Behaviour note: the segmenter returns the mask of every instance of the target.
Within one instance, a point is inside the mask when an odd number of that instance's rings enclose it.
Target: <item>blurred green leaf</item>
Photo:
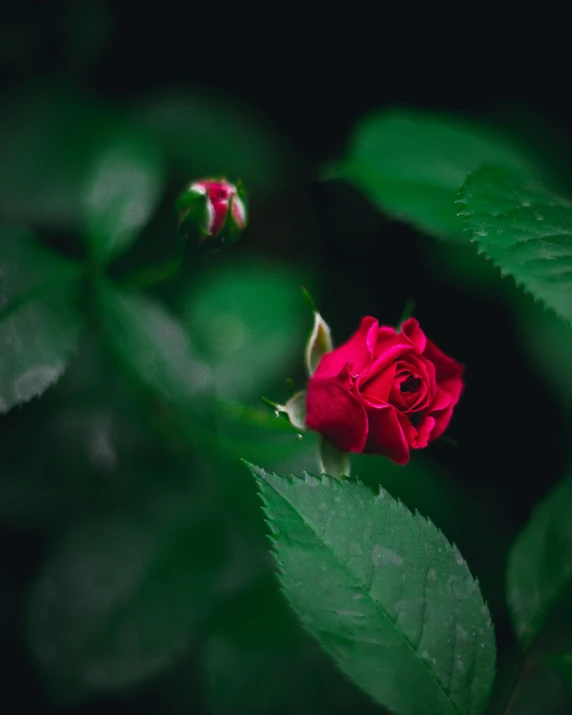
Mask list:
[[[461,189],[458,202],[464,209],[462,213],[466,226],[471,232],[481,251],[499,267],[503,275],[512,275],[516,282],[566,320],[572,323],[572,279],[570,268],[572,261],[572,203],[551,193],[535,181],[519,172],[497,167],[485,167],[471,174]]]
[[[547,309],[541,304],[534,302],[531,296],[520,293],[519,300],[512,301],[512,306],[516,330],[520,336],[530,363],[550,389],[554,398],[564,408],[572,407],[572,372],[570,368],[572,353],[572,331],[569,324]]]
[[[214,715],[311,715],[330,715],[353,712],[379,714],[381,710],[336,671],[332,663],[303,630],[282,595],[274,578],[266,575],[234,597],[229,599],[216,610],[209,625],[209,635],[205,650],[206,678],[209,703]]]
[[[94,255],[99,261],[106,262],[128,249],[150,217],[157,204],[164,182],[164,172],[161,155],[155,144],[146,137],[131,130],[110,137],[98,154],[90,172],[83,199],[85,237]]]
[[[0,413],[41,394],[60,377],[66,368],[71,355],[77,348],[82,322],[74,304],[81,267],[44,247],[27,231],[3,226],[0,230]]]
[[[157,138],[183,181],[205,177],[228,177],[232,182],[242,178],[248,191],[259,195],[283,181],[291,149],[287,152],[283,144],[284,140],[259,115],[231,98],[195,91],[191,92],[174,90],[150,99],[134,111],[134,117]]]
[[[562,655],[558,656],[550,660],[550,664],[564,677],[568,684],[572,686],[572,652]]]
[[[252,466],[265,507],[284,590],[304,623],[347,674],[377,701],[400,714],[482,713],[487,703],[494,679],[495,661],[494,635],[489,612],[462,556],[428,520],[411,512],[381,489],[378,497],[362,484],[347,480],[340,482],[327,477],[283,478]]]
[[[215,271],[206,273],[198,279],[191,293],[184,296],[180,312],[199,355],[209,365],[218,394],[223,397],[244,400],[253,398],[258,401],[268,386],[278,379],[286,380],[295,371],[302,371],[304,356],[304,340],[309,327],[308,312],[300,292],[301,275],[270,264],[254,263],[217,266]]]
[[[117,122],[109,113],[80,94],[57,87],[45,86],[39,89],[31,88],[11,95],[4,101],[0,123],[0,211],[6,219],[60,228],[70,229],[79,226],[81,215],[81,199],[84,186],[89,174],[89,168],[98,152],[102,140]]]
[[[487,163],[492,163],[534,171],[534,163],[504,134],[490,126],[452,116],[446,116],[413,110],[391,109],[370,116],[356,128],[346,157],[334,171],[334,177],[344,179],[354,184],[387,214],[410,223],[423,232],[443,238],[463,239],[463,226],[457,215],[458,210],[455,205],[457,191],[470,172]]]
[[[21,470],[17,472],[0,472],[0,524],[4,527],[9,526],[18,530],[41,529],[55,523],[61,525],[63,519],[68,518],[79,501],[77,493],[64,492],[48,478],[26,473]]]
[[[543,666],[537,666],[529,670],[522,679],[514,698],[508,707],[497,711],[492,710],[491,715],[532,715],[569,715],[572,711],[572,693],[563,680],[551,667]]]
[[[60,699],[73,700],[95,692],[121,688],[150,676],[163,668],[186,649],[195,627],[205,616],[220,566],[224,539],[212,517],[198,517],[198,509],[189,508],[189,494],[174,492],[135,512],[109,513],[85,520],[65,534],[45,563],[33,586],[27,616],[29,645],[54,695]]]
[[[209,369],[194,356],[189,339],[182,326],[162,305],[143,295],[119,291],[111,283],[101,280],[97,287],[97,306],[105,334],[112,349],[126,370],[149,389],[168,402],[186,408],[192,407],[193,401],[205,392],[212,379]]]
[[[506,578],[507,600],[514,629],[525,647],[530,647],[541,634],[556,613],[564,618],[558,618],[558,640],[569,638],[568,648],[572,647],[572,635],[566,625],[572,621],[570,594],[572,587],[572,521],[570,517],[572,509],[572,477],[568,476],[559,483],[535,508],[528,523],[515,540],[509,555]]]

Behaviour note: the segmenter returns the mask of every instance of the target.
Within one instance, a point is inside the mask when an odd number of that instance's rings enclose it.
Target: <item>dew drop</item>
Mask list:
[[[456,637],[461,640],[467,640],[469,636],[467,632],[461,625],[457,623],[456,626]]]
[[[472,594],[475,588],[475,585],[471,577],[450,576],[447,583],[447,587],[456,599],[460,600],[464,600]]]
[[[381,545],[374,545],[374,546],[371,552],[371,559],[375,565],[381,565],[385,566],[388,565],[401,566],[403,562],[403,558],[398,554],[391,550]]]

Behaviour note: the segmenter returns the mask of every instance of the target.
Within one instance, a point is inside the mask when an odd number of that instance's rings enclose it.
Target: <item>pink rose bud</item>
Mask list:
[[[177,209],[179,217],[179,229],[187,235],[197,232],[200,234],[199,245],[211,239],[217,238],[222,242],[226,241],[231,242],[237,239],[247,223],[247,210],[244,192],[240,184],[235,185],[223,179],[204,179],[191,183],[177,202]]]
[[[305,423],[307,427],[319,433],[330,443],[342,452],[381,453],[400,465],[408,462],[411,449],[423,448],[445,431],[464,387],[463,380],[464,366],[445,354],[427,338],[414,318],[404,321],[400,333],[390,326],[380,326],[374,317],[364,317],[356,333],[344,344],[322,356],[308,383]]]

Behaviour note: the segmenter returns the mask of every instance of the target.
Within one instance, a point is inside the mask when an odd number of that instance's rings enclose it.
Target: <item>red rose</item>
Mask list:
[[[422,448],[444,432],[462,392],[464,366],[447,356],[425,336],[415,318],[404,321],[400,334],[392,327],[379,325],[374,317],[364,317],[356,333],[344,344],[323,356],[308,385],[306,423],[309,428],[320,433],[337,448],[346,452],[382,453],[400,465],[408,462],[411,448]]]

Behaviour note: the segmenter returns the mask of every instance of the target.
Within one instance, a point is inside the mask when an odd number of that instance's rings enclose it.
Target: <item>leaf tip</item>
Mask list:
[[[266,479],[266,473],[264,469],[254,464],[243,458],[240,458],[240,460],[250,471],[253,476],[257,479],[262,479],[260,478]]]

